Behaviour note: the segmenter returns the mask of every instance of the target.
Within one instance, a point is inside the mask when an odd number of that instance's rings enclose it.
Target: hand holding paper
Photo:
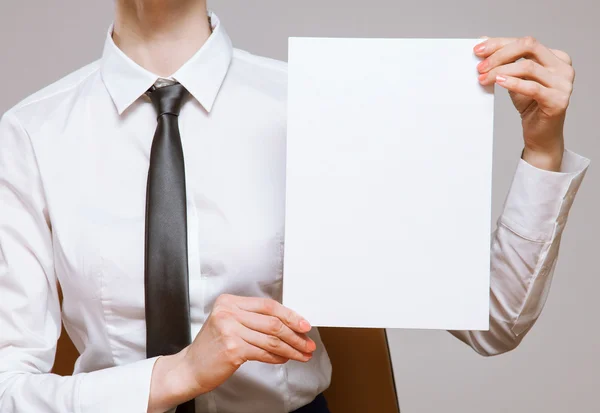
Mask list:
[[[525,147],[523,158],[531,164],[540,168],[559,172],[564,150],[564,137],[563,133],[565,117],[573,87],[575,75],[570,56],[563,51],[547,48],[532,37],[519,38],[498,38],[490,39],[476,46],[475,53],[485,59],[478,65],[480,82],[484,85],[490,85],[495,82],[509,91],[514,104],[521,115]]]

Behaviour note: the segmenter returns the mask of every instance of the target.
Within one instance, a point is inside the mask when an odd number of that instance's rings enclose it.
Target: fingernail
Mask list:
[[[304,319],[301,319],[300,323],[299,323],[301,328],[304,330],[311,330],[312,327],[311,326],[309,322]]]
[[[487,79],[488,75],[487,73],[485,74],[480,74],[478,77],[479,82],[483,82]]]
[[[474,50],[476,52],[474,53],[480,54],[484,52],[486,48],[486,44],[485,43],[481,43],[477,45]]]
[[[483,60],[478,64],[477,68],[479,71],[483,71],[487,68],[488,64],[487,60]]]
[[[316,350],[316,344],[313,340],[309,340],[311,341],[308,341],[308,348],[310,352],[312,352]]]
[[[308,361],[312,359],[312,354],[304,354],[304,357],[306,361]]]
[[[499,83],[503,83],[507,81],[506,77],[499,75],[497,76],[496,77],[496,82]]]

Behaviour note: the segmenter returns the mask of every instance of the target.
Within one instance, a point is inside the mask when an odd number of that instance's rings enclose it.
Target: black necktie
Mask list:
[[[152,145],[147,185],[146,214],[145,263],[145,302],[147,349],[147,357],[175,354],[191,344],[188,266],[187,241],[187,218],[184,159],[178,123],[179,112],[188,93],[184,87],[178,84],[151,89],[148,94],[157,111],[157,127]],[[194,402],[192,400],[176,408],[178,413],[194,413]]]

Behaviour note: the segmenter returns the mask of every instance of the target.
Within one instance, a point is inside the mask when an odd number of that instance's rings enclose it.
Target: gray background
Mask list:
[[[592,166],[576,200],[564,237],[552,291],[540,321],[516,351],[496,358],[482,358],[447,333],[436,331],[390,331],[399,395],[403,413],[459,412],[464,413],[537,412],[599,412],[600,362],[600,332],[598,328],[600,277],[597,240],[600,227],[600,170]],[[475,0],[431,1],[357,0],[251,1],[215,0],[208,4],[219,14],[236,46],[258,54],[286,60],[288,36],[385,37],[464,37],[533,35],[551,47],[565,50],[572,55],[577,73],[576,87],[569,112],[566,134],[568,147],[594,160],[600,159],[600,146],[598,133],[600,86],[598,81],[600,26],[600,6],[597,0],[513,0],[495,1]],[[113,2],[72,0],[0,0],[0,76],[1,80],[0,113],[5,111],[27,95],[100,56],[106,31],[112,18]],[[498,216],[522,147],[519,118],[506,93],[500,92],[496,104],[493,208],[494,220]]]

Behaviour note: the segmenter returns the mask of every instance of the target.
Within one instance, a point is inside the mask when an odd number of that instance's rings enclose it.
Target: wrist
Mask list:
[[[194,398],[200,393],[194,386],[195,381],[189,379],[188,369],[186,366],[186,358],[187,348],[173,355],[163,356],[158,358],[154,367],[152,375],[149,413],[160,413],[168,411],[176,406]]]
[[[535,150],[527,147],[523,150],[522,159],[531,165],[539,169],[555,172],[560,172],[564,153],[564,145],[558,145],[555,149]]]

